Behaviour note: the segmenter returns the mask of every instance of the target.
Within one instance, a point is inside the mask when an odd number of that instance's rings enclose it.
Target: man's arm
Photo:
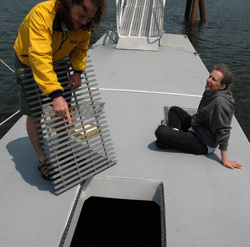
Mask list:
[[[71,123],[70,113],[69,112],[68,105],[64,98],[61,96],[60,96],[53,99],[53,106],[55,113],[56,116],[64,118],[65,116],[68,120],[68,123]],[[71,79],[68,85],[66,86],[72,89],[76,89],[80,87],[81,87],[81,74],[79,73],[74,73],[71,77]]]
[[[221,157],[223,165],[231,169],[237,168],[241,169],[242,167],[242,165],[236,161],[228,161],[227,158],[227,151],[223,150],[221,150]]]
[[[53,61],[52,38],[53,33],[52,30],[52,24],[53,20],[50,12],[46,10],[39,4],[32,12],[29,22],[29,33],[28,54],[30,65],[32,69],[33,75],[36,82],[41,90],[45,95],[45,96],[49,96],[52,92],[57,91],[61,91],[62,96],[63,89],[61,85],[53,68]]]

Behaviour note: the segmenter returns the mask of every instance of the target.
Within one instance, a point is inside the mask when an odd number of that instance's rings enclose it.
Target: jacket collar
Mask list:
[[[62,28],[61,19],[59,15],[60,14],[56,14],[55,18],[53,22],[53,30],[56,31],[62,31]]]

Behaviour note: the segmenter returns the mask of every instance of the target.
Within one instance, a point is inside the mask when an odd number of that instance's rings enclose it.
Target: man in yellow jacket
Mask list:
[[[50,179],[44,154],[39,142],[36,124],[33,117],[26,100],[20,72],[20,68],[25,67],[31,67],[35,81],[45,96],[50,97],[53,101],[53,108],[57,117],[67,117],[69,124],[71,121],[68,105],[63,96],[63,88],[60,82],[58,81],[57,76],[53,69],[53,62],[61,61],[68,53],[74,72],[67,87],[73,89],[81,88],[81,74],[85,69],[85,61],[87,57],[88,46],[92,29],[99,24],[106,7],[106,0],[49,0],[36,5],[28,14],[22,23],[19,29],[17,38],[14,45],[14,49],[16,53],[16,70],[21,112],[27,116],[27,131],[33,145],[39,157],[38,167],[42,173],[43,178]]]

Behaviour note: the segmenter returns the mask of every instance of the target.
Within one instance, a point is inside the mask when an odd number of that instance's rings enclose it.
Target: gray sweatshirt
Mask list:
[[[234,100],[230,91],[226,90],[222,90],[210,94],[209,92],[205,91],[199,105],[197,113],[192,116],[191,125],[195,132],[203,141],[206,145],[212,147],[216,148],[219,143],[219,149],[225,151],[227,150],[228,142],[230,136],[231,124],[232,119],[234,112],[233,103],[234,105]]]

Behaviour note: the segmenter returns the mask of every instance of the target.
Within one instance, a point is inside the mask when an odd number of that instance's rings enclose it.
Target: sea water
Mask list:
[[[183,34],[187,34],[194,47],[197,51],[203,62],[209,71],[213,70],[213,65],[217,63],[225,63],[234,73],[234,82],[231,88],[235,101],[235,115],[247,137],[250,141],[250,101],[249,97],[250,91],[250,34],[250,20],[249,16],[250,10],[250,0],[221,0],[205,1],[205,6],[207,21],[203,23],[200,22],[199,12],[197,18],[197,22],[195,26],[190,26],[188,22],[184,18],[186,4],[185,0],[180,1],[172,0],[168,0],[166,3],[164,29],[165,33]],[[0,58],[13,69],[14,67],[13,58],[14,54],[13,45],[15,41],[20,24],[32,7],[42,1],[38,0],[14,0],[8,1],[0,0],[0,35],[1,39],[0,46]],[[14,73],[10,70],[0,63],[0,123],[19,110],[18,103],[18,98]],[[115,0],[108,0],[109,6],[109,11],[98,30],[93,32],[90,43],[92,44],[100,38],[106,30],[115,30],[116,26],[115,15]],[[0,126],[0,138],[4,135],[9,128],[15,123],[21,115],[17,114],[15,117]]]

